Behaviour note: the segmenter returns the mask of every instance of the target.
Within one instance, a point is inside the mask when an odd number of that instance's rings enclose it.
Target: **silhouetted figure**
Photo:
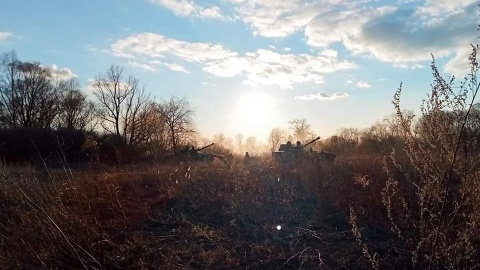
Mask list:
[[[251,157],[250,156],[248,152],[246,152],[244,158],[244,165],[248,167],[250,164]]]

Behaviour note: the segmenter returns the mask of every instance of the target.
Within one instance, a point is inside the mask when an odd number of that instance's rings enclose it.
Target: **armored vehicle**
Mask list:
[[[322,151],[321,152],[313,151],[310,147],[310,150],[305,150],[307,146],[308,146],[320,139],[320,136],[303,145],[298,140],[295,146],[289,141],[285,144],[281,144],[278,150],[272,153],[273,158],[276,163],[286,165],[305,162],[315,163],[319,163],[332,162],[336,158],[335,154]]]
[[[181,160],[198,161],[212,161],[216,158],[222,160],[226,158],[222,155],[206,153],[203,153],[202,150],[206,149],[214,145],[214,143],[210,144],[200,148],[196,148],[193,146],[190,148],[187,147],[179,152],[178,155],[179,156]]]

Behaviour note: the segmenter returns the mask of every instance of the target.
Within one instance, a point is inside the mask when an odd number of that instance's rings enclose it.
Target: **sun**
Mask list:
[[[240,129],[244,132],[257,136],[263,136],[271,127],[276,117],[275,106],[275,102],[273,98],[261,92],[248,92],[238,98],[233,109],[234,122],[237,129]]]

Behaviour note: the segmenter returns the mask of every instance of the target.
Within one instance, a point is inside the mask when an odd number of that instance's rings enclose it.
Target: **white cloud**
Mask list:
[[[450,57],[461,52],[463,46],[472,43],[476,43],[478,18],[477,0],[433,0],[417,1],[413,4],[409,1],[397,1],[395,6],[383,4],[388,2],[363,0],[353,1],[329,0],[285,0],[281,1],[259,0],[226,0],[234,6],[236,17],[250,27],[254,35],[260,35],[266,37],[286,37],[294,33],[303,31],[307,45],[319,50],[328,49],[332,44],[341,43],[351,54],[371,57],[398,67],[411,69],[421,68],[425,61],[430,61],[432,53],[437,57]]]
[[[427,15],[438,16],[446,14],[458,12],[473,3],[478,2],[475,0],[426,0],[424,6],[420,7],[417,11],[418,14],[423,15]]]
[[[201,9],[199,12],[200,17],[207,18],[215,19],[216,18],[223,18],[223,16],[219,7],[215,6],[212,6],[212,7]]]
[[[183,66],[178,64],[172,63],[163,63],[164,65],[165,66],[169,68],[170,70],[179,72],[188,73],[190,72]]]
[[[138,56],[142,56],[157,59],[162,59],[168,56],[172,56],[177,57],[189,62],[200,62],[218,60],[238,55],[237,53],[224,49],[221,45],[205,43],[191,43],[174,39],[168,38],[164,36],[152,33],[140,33],[140,34],[121,39],[115,42],[111,47],[112,53],[116,56],[126,58],[137,58]]]
[[[356,86],[359,88],[371,88],[371,86],[368,82],[360,81],[356,83]]]
[[[327,50],[317,54],[282,54],[266,49],[262,49],[240,55],[236,52],[223,48],[220,44],[194,43],[168,38],[164,36],[151,33],[142,33],[116,41],[111,47],[113,55],[137,62],[146,61],[149,66],[162,64],[176,71],[187,72],[185,67],[171,62],[200,65],[203,71],[219,77],[226,77],[245,76],[244,83],[250,85],[277,85],[283,88],[292,88],[295,83],[312,83],[319,84],[324,82],[322,74],[343,70],[355,68],[355,64],[344,60],[342,61],[337,58],[338,53],[333,50]]]
[[[356,36],[362,29],[363,25],[377,17],[390,13],[396,8],[389,6],[378,8],[370,8],[355,10],[348,10],[340,12],[336,11],[332,11],[318,17],[306,26],[305,35],[307,39],[307,44],[314,47],[326,47],[335,42],[343,42]]]
[[[456,53],[455,57],[454,57],[449,61],[445,64],[444,71],[459,78],[465,77],[466,75],[470,73],[471,64],[470,63],[469,57],[472,52],[472,47],[470,46],[466,46],[463,48],[459,49]],[[480,60],[478,54],[477,56],[477,62]]]
[[[260,0],[249,1],[227,0],[235,5],[238,16],[242,21],[251,27],[254,34],[269,37],[284,37],[296,32],[304,27],[314,18],[318,15],[323,5],[317,1],[311,0],[284,0],[280,1]]]
[[[420,64],[415,64],[399,63],[394,63],[393,66],[398,68],[407,69],[419,69],[424,68],[424,66]]]
[[[151,2],[158,4],[172,11],[175,15],[179,16],[183,16],[185,17],[190,16],[213,19],[223,18],[220,8],[216,6],[205,7],[198,5],[193,1],[189,0],[151,0]]]
[[[409,62],[430,61],[432,52],[437,57],[449,56],[457,48],[463,44],[468,44],[476,35],[475,31],[476,27],[474,21],[467,18],[471,17],[475,17],[474,13],[466,16],[466,14],[454,14],[438,20],[433,24],[417,25],[405,23],[405,21],[413,20],[411,11],[403,11],[399,10],[393,14],[379,18],[363,28],[356,38],[344,41],[348,48],[356,53],[370,55],[382,61],[400,64]]]
[[[155,71],[156,69],[151,65],[143,63],[139,63],[135,61],[130,61],[132,60],[128,61],[128,64],[131,66],[135,68],[139,68],[144,69],[150,71]]]
[[[4,32],[0,31],[0,42],[6,41],[8,39],[13,36],[13,34],[9,32]]]
[[[68,68],[58,68],[58,66],[54,64],[53,65],[46,67],[50,72],[52,76],[53,77],[57,79],[64,80],[72,79],[78,77]]]
[[[307,101],[312,100],[333,100],[343,98],[345,98],[349,96],[348,93],[342,92],[337,92],[330,94],[322,92],[319,92],[319,93],[303,95],[304,96],[296,96],[294,97],[295,99]]]

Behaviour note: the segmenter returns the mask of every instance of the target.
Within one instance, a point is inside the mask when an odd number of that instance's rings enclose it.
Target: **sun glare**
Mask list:
[[[240,129],[253,135],[258,136],[264,135],[265,132],[270,128],[275,116],[275,111],[274,100],[267,95],[261,92],[249,92],[238,98],[234,108],[234,123],[236,123],[236,129]]]

